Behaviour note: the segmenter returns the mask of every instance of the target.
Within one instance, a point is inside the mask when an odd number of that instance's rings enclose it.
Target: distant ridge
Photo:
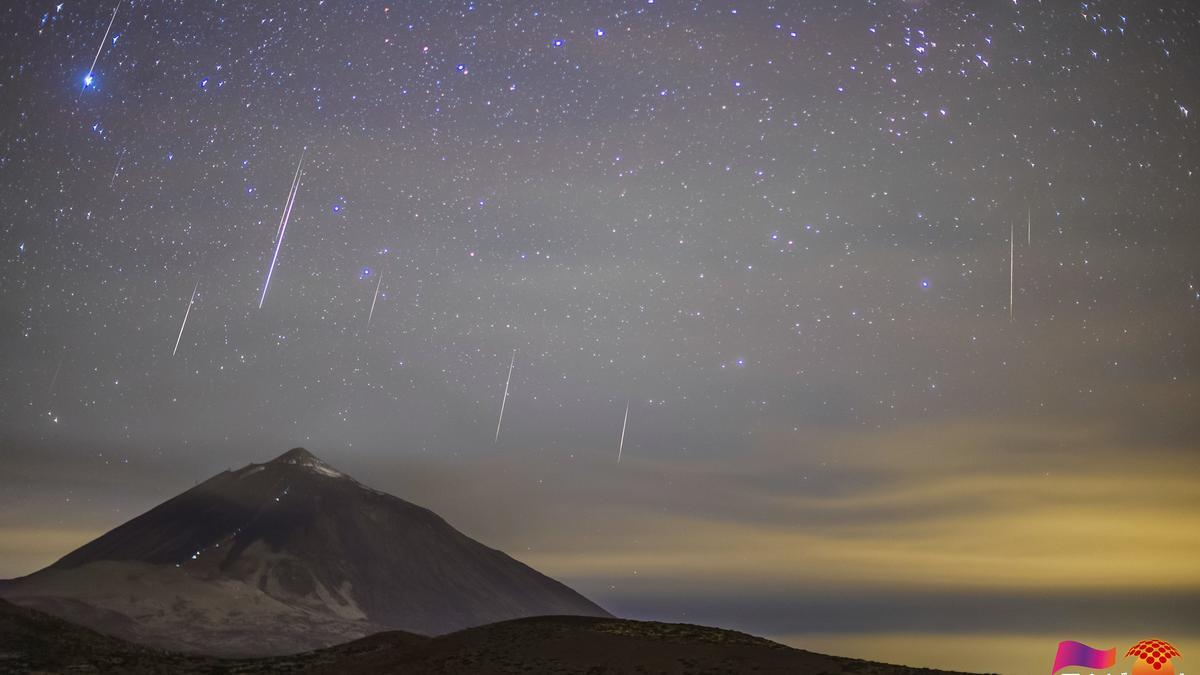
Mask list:
[[[0,673],[63,672],[164,673],[183,675],[227,673],[258,675],[289,673],[442,675],[456,673],[571,675],[655,673],[661,675],[756,673],[763,675],[953,675],[945,672],[876,663],[807,652],[738,632],[700,626],[586,617],[538,617],[506,621],[433,638],[400,632],[386,632],[326,649],[289,656],[231,660],[158,651],[109,637],[32,610],[15,606],[0,599]]]

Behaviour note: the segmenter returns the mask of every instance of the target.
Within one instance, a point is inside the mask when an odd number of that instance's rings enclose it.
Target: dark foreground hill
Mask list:
[[[649,673],[672,674],[747,673],[807,675],[937,675],[946,673],[822,655],[790,648],[742,633],[698,626],[587,617],[537,617],[508,621],[432,638],[400,632],[381,633],[343,645],[293,656],[231,660],[169,653],[124,642],[41,613],[0,601],[0,673],[57,672],[83,673],[262,674],[282,673],[431,674],[535,674],[543,675]]]
[[[435,635],[518,617],[557,614],[609,616],[604,610],[566,586],[462,534],[431,511],[362,485],[299,447],[271,461],[220,474],[99,537],[35,574],[0,584],[0,597],[121,638],[162,649],[228,656],[259,656],[294,653],[342,643],[388,629]]]

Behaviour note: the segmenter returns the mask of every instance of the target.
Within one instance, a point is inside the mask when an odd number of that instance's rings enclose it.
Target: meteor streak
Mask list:
[[[623,446],[627,424],[629,409],[629,404],[627,400],[621,435],[617,463],[620,462],[623,451]]]
[[[1014,320],[1014,308],[1013,304],[1014,298],[1014,271],[1015,267],[1014,258],[1014,227],[1010,221],[1010,296],[1009,300],[1010,318],[1010,322]]]
[[[84,83],[82,90],[87,88],[93,82],[93,72],[104,45],[107,39],[112,27],[120,5],[123,0],[118,0],[103,38],[100,43],[92,64],[89,68],[87,74],[84,79]]]
[[[197,281],[186,309],[172,354],[172,357],[176,355],[186,323],[190,314],[190,310],[194,303],[195,295],[198,289],[198,281]]]
[[[291,204],[295,193],[298,189],[298,185],[301,171],[301,166],[306,151],[306,147],[302,150],[302,154],[296,170],[287,200],[285,202],[285,207],[284,211],[281,215],[281,220],[277,228],[276,240],[277,242],[284,228],[286,217],[288,210],[288,205]]]
[[[511,381],[511,376],[515,362],[515,358],[516,350],[514,349],[509,369],[504,392],[495,436],[494,443],[498,443],[498,438],[500,431],[505,407],[509,392],[509,385]]]
[[[302,164],[306,151],[305,147],[299,160],[293,180],[277,232],[274,253],[268,271],[260,300],[259,309],[263,307],[268,292],[269,286],[284,238],[302,175]]]
[[[49,388],[49,393],[53,395],[54,388],[60,373],[63,362],[65,358],[65,354],[60,357],[54,373],[51,380]]]
[[[120,169],[122,165],[125,152],[126,151],[122,150],[115,168],[110,181],[110,188],[114,186],[116,177],[118,176]]]
[[[383,276],[380,272],[370,309],[367,324],[367,329],[370,326],[379,292]]]

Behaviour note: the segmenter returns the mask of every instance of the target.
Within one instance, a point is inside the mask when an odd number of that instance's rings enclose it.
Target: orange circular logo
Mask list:
[[[1139,641],[1127,651],[1126,657],[1133,656],[1137,659],[1132,670],[1133,675],[1173,675],[1175,671],[1170,659],[1180,656],[1179,652],[1169,643],[1163,640],[1152,638]]]

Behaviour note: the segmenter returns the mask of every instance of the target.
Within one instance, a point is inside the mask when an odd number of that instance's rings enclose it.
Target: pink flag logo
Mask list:
[[[1063,641],[1059,643],[1051,675],[1068,666],[1075,666],[1093,669],[1107,669],[1116,663],[1116,648],[1110,648],[1106,650],[1095,649],[1079,642],[1073,641]]]

